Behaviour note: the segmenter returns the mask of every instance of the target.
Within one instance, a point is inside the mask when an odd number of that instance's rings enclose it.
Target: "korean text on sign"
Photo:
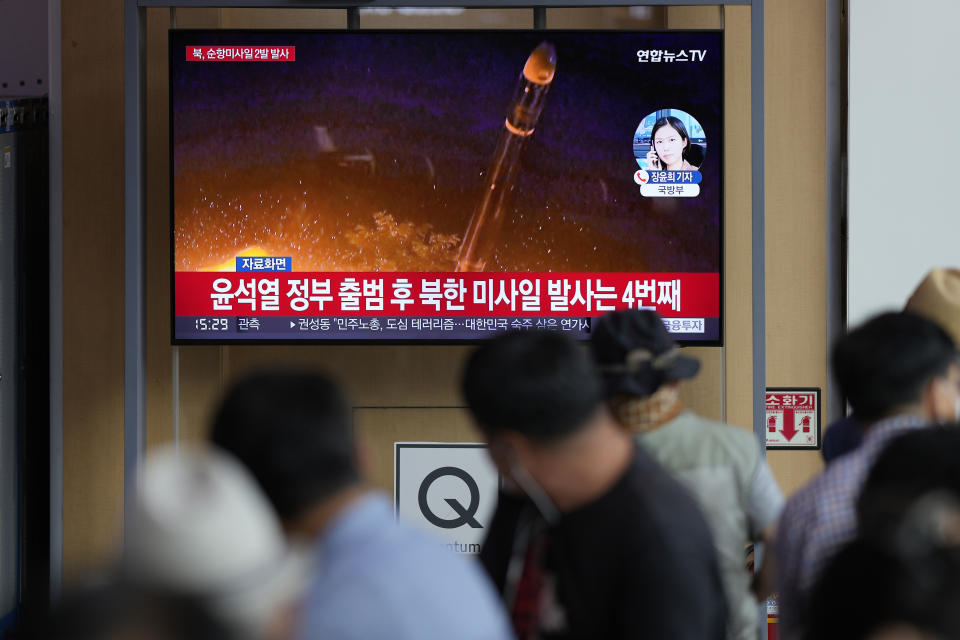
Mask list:
[[[187,46],[186,51],[186,61],[249,61],[253,62],[272,61],[295,61],[295,46],[274,46],[262,47],[240,46]]]
[[[621,309],[634,308],[655,310],[665,318],[717,317],[719,313],[719,293],[718,274],[626,274],[565,274],[545,273],[497,274],[379,273],[315,273],[286,271],[287,261],[263,259],[263,266],[253,260],[241,271],[225,273],[201,272],[180,272],[176,274],[176,314],[200,316],[212,313],[242,316],[259,314],[290,315],[442,316],[483,317],[512,316],[595,316]]]

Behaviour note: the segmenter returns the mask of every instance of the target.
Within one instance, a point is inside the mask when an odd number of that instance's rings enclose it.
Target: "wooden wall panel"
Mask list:
[[[368,408],[354,410],[354,426],[363,465],[366,467],[368,479],[371,485],[392,494],[394,487],[394,442],[482,442],[480,435],[472,423],[467,410],[462,408]]]
[[[333,375],[342,382],[357,406],[460,406],[459,378],[469,348],[456,346],[352,346],[230,347],[230,377],[261,367],[271,367],[288,365],[320,369]]]
[[[718,29],[723,27],[723,16],[724,8],[718,5],[712,6],[683,6],[667,7],[665,25],[667,29]]]
[[[827,352],[826,319],[826,199],[824,165],[826,158],[825,9],[823,3],[766,0],[766,236],[767,386],[816,386],[823,389],[826,403]],[[785,492],[792,492],[822,468],[820,451],[773,451],[769,455],[773,471]]]
[[[700,375],[684,385],[684,402],[692,409],[710,418],[726,421],[741,428],[752,430],[752,378],[751,257],[751,177],[749,172],[731,171],[730,167],[749,166],[750,148],[750,54],[749,7],[667,7],[665,14],[666,26],[673,29],[725,29],[724,140],[725,145],[724,222],[724,347],[691,350],[703,362]]]
[[[347,25],[346,11],[335,9],[292,9],[288,10],[266,9],[222,9],[220,19],[222,28],[296,29],[345,29]]]
[[[415,9],[361,9],[359,16],[360,27],[366,29],[521,29],[533,28],[533,15],[531,9],[484,9],[450,10],[446,13],[430,13]]]
[[[171,10],[172,14],[173,26],[177,28],[219,28],[221,25],[221,9],[213,8],[177,8]]]
[[[709,347],[689,348],[686,353],[701,360],[701,369],[696,377],[687,381],[681,386],[682,400],[688,408],[704,416],[721,421],[725,419],[726,413],[724,386],[724,376],[725,348]],[[671,29],[717,29],[722,26],[720,7],[669,7],[661,9],[664,27]]]
[[[225,348],[213,346],[180,347],[180,377],[179,436],[181,442],[201,442],[205,440],[208,428],[208,421],[223,388]]]
[[[737,6],[724,8],[725,48],[724,88],[725,96],[725,204],[724,233],[725,239],[724,260],[725,382],[726,420],[731,424],[753,430],[753,407],[752,272],[752,203],[751,140],[752,127],[751,106],[751,74],[750,7]]]
[[[169,266],[170,262],[169,133],[167,36],[170,23],[170,10],[161,8],[147,9],[147,122],[146,243],[146,360],[147,366],[146,387],[147,449],[173,440],[173,427],[172,348],[170,344],[170,301]]]
[[[120,535],[123,481],[123,126],[123,95],[122,0],[92,0],[83,3],[65,2],[62,7],[63,190],[63,555],[65,580],[70,581],[102,563],[113,552]]]
[[[724,417],[724,349],[715,347],[693,347],[684,349],[684,354],[699,359],[701,366],[698,376],[685,382],[681,387],[681,399],[686,407],[707,418],[722,421]]]
[[[563,8],[547,8],[546,13],[546,24],[548,29],[660,29],[665,28],[665,19],[666,9],[662,7],[647,7],[611,7],[597,8],[585,7]]]
[[[179,421],[179,437],[181,442],[202,442],[206,438],[209,417],[222,390],[224,362],[226,358],[225,349],[216,346],[179,347],[179,391],[180,403],[177,409]],[[177,28],[218,28],[222,26],[224,10],[208,8],[175,9],[173,17]],[[149,151],[160,155],[165,162],[168,157],[168,147]]]

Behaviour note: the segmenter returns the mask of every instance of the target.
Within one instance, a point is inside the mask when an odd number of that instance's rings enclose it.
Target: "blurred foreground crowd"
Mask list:
[[[960,636],[960,270],[936,269],[927,276],[901,311],[884,313],[847,332],[832,348],[831,370],[853,413],[827,430],[824,471],[785,502],[753,432],[706,419],[683,407],[681,385],[698,373],[700,364],[675,345],[657,314],[634,309],[595,319],[588,349],[557,333],[534,331],[505,334],[478,347],[469,357],[461,378],[462,394],[503,482],[479,558],[450,551],[437,541],[396,519],[390,499],[368,486],[353,432],[351,403],[331,377],[308,371],[263,371],[236,382],[222,399],[211,424],[209,446],[159,450],[149,455],[125,527],[123,553],[108,575],[64,597],[40,627],[27,637],[87,640],[441,638],[644,638],[656,640],[756,640],[762,621],[758,602],[779,593],[782,639],[933,640]],[[758,550],[748,570],[746,549]]]

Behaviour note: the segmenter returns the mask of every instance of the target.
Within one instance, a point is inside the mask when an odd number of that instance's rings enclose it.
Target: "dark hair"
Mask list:
[[[899,407],[919,401],[925,386],[931,379],[944,374],[956,359],[956,349],[949,335],[933,322],[910,312],[898,312],[879,315],[856,328],[838,341],[833,350],[832,365],[836,380],[858,418],[866,424],[888,416]]]
[[[906,555],[873,541],[858,539],[841,549],[823,571],[800,614],[807,627],[802,637],[809,640],[865,640],[887,624],[902,624],[944,638],[960,638],[960,607],[955,606],[960,596],[960,554],[955,547],[934,545],[919,555]]]
[[[884,541],[899,527],[910,508],[931,491],[945,493],[960,503],[960,428],[953,426],[928,428],[912,431],[896,438],[888,444],[872,466],[857,503],[857,509],[860,535]]]
[[[55,606],[45,619],[36,621],[27,627],[25,637],[47,640],[104,640],[122,635],[150,632],[150,637],[171,640],[230,640],[235,635],[215,617],[201,601],[181,594],[144,589],[133,585],[112,582],[67,593]]]
[[[233,385],[223,399],[213,423],[212,442],[238,458],[252,472],[282,519],[289,519],[346,487],[359,481],[351,419],[351,407],[345,396],[334,382],[319,373],[286,371],[254,374]]]
[[[664,126],[670,126],[676,130],[687,143],[682,152],[682,158],[687,160],[688,152],[690,148],[689,136],[683,122],[678,118],[674,116],[665,116],[658,119],[655,123],[651,131],[650,138],[650,144],[652,149],[656,152],[654,143],[655,141],[655,135],[658,130]],[[656,155],[659,159],[659,154]]]
[[[570,338],[558,332],[540,331],[509,332],[489,341],[475,351],[469,358],[463,378],[463,392],[471,412],[482,429],[491,434],[506,430],[517,432],[535,441],[545,443],[562,439],[582,427],[599,408],[603,400],[602,384],[594,365],[585,350]]]

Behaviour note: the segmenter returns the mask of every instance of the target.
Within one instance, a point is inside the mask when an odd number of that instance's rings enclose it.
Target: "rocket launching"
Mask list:
[[[543,41],[528,57],[519,80],[490,168],[481,200],[471,219],[462,243],[456,268],[457,272],[484,271],[487,260],[492,256],[503,224],[506,197],[514,188],[514,173],[519,156],[525,142],[534,132],[556,69],[556,51],[552,44]]]

